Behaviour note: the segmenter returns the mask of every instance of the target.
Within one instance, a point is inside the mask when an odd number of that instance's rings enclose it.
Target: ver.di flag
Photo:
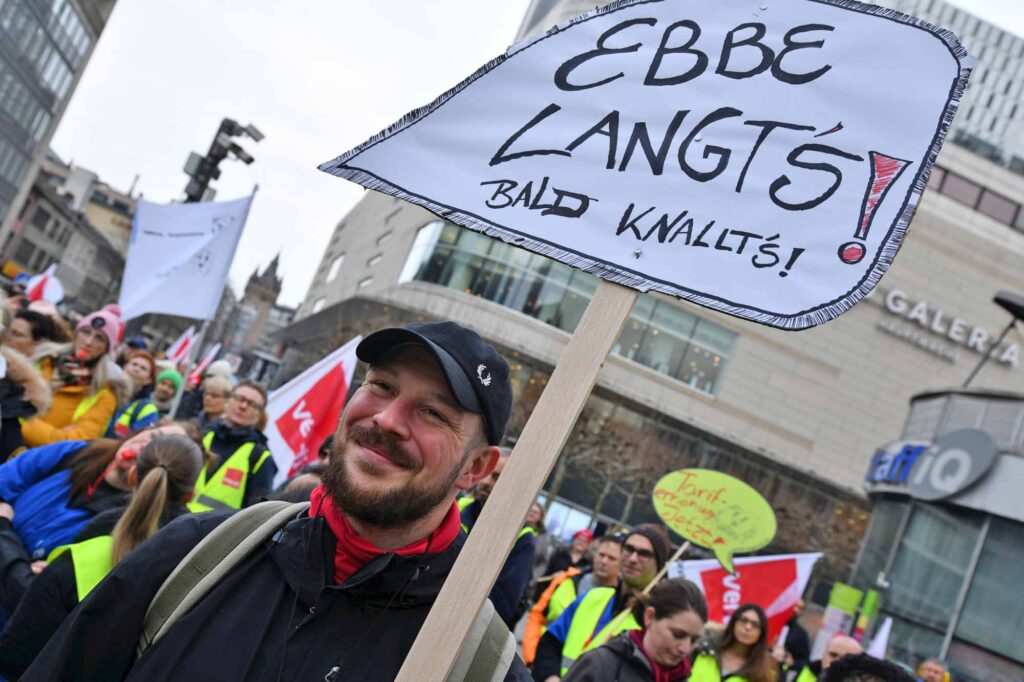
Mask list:
[[[224,285],[255,193],[250,196],[230,201],[174,204],[163,205],[140,200],[136,208],[119,302],[125,321],[148,313],[159,313],[207,320],[213,317],[219,304]]]
[[[194,325],[190,325],[165,351],[165,358],[176,365],[185,360],[191,353],[192,347],[196,339],[196,331]]]
[[[265,431],[278,471],[275,485],[294,475],[306,465],[316,460],[319,447],[325,438],[335,432],[357,362],[355,351],[362,336],[353,339],[269,395],[267,410],[268,423]]]
[[[774,641],[792,615],[795,607],[806,586],[815,562],[821,557],[821,553],[797,554],[734,558],[735,575],[730,575],[715,559],[675,562],[670,567],[668,576],[685,578],[697,584],[703,592],[708,604],[709,620],[725,624],[740,605],[753,602],[764,609],[769,621],[768,641]]]

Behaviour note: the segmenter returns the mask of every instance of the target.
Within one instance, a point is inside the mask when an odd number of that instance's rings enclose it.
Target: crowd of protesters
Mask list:
[[[511,454],[500,446],[512,405],[508,364],[473,332],[452,323],[422,324],[370,334],[356,350],[369,372],[343,412],[336,434],[320,445],[319,458],[273,491],[277,468],[264,434],[268,394],[264,385],[234,378],[229,364],[213,361],[198,385],[186,387],[182,373],[139,337],[126,340],[118,306],[110,304],[70,324],[51,306],[32,307],[12,296],[5,305],[0,390],[0,676],[10,680],[394,679],[465,539],[475,526]],[[564,546],[546,533],[543,505],[533,504],[489,596],[493,610],[482,610],[456,668],[475,671],[465,679],[615,681],[769,682],[862,679],[904,680],[901,670],[864,656],[854,639],[836,637],[822,661],[810,661],[806,632],[784,643],[770,643],[764,605],[744,604],[716,631],[701,591],[689,580],[663,578],[674,549],[665,528],[647,524],[600,537],[580,528]],[[165,590],[185,567],[196,575],[196,583]],[[518,654],[510,632],[526,622]],[[269,498],[286,507],[256,504]],[[151,626],[154,611],[167,619]],[[476,381],[485,367],[489,381]]]

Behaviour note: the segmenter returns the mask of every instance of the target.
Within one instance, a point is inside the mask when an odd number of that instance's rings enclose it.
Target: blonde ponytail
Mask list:
[[[133,495],[129,504],[113,530],[113,544],[112,557],[115,565],[121,561],[131,550],[156,533],[167,501],[168,475],[166,468],[157,466],[148,471]]]
[[[170,506],[182,503],[186,496],[193,488],[204,462],[204,452],[194,439],[181,435],[166,435],[154,438],[140,452],[136,463],[139,482],[126,509],[113,530],[112,560],[114,565],[120,562],[130,551],[156,533]]]

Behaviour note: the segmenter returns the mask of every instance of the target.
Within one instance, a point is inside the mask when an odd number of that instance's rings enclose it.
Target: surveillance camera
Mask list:
[[[264,137],[264,134],[257,128],[252,124],[248,124],[243,130],[244,133],[257,142],[261,141]]]

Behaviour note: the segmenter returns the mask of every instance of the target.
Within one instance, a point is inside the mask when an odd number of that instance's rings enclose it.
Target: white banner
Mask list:
[[[353,339],[270,394],[267,406],[267,426],[264,431],[278,470],[275,485],[294,475],[305,465],[316,461],[318,449],[326,437],[334,433],[349,390],[357,361],[355,350],[362,336]]]
[[[322,170],[419,205],[455,223],[633,288],[665,292],[732,315],[787,329],[803,329],[837,317],[869,293],[894,259],[975,62],[952,33],[891,10],[843,0],[772,0],[766,8],[748,0],[620,0],[516,45],[429,105],[412,112],[369,141],[321,166]]]
[[[253,199],[254,195],[225,202],[205,202],[161,205],[141,200],[137,203],[127,260],[122,281],[119,304],[125,321],[147,313],[160,313],[207,320],[213,317],[219,304],[225,281]]]

